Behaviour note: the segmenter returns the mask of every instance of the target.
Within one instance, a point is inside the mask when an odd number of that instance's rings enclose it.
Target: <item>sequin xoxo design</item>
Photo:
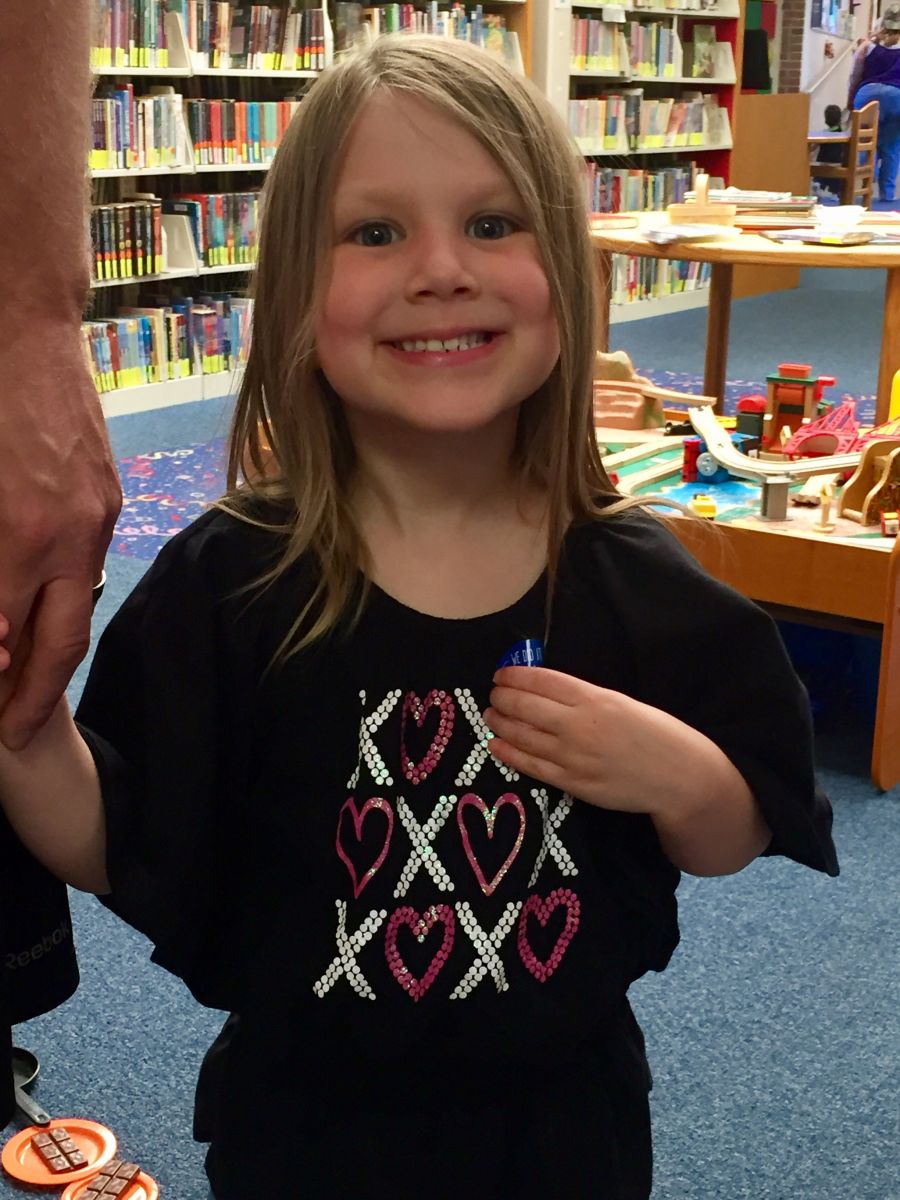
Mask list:
[[[388,965],[394,977],[415,1002],[421,999],[429,989],[445,964],[453,947],[455,935],[455,919],[452,907],[445,904],[431,906],[421,915],[409,906],[398,908],[391,917],[385,934],[385,949]],[[397,948],[397,934],[402,925],[408,927],[419,942],[423,944],[437,922],[444,924],[443,940],[421,978],[417,979],[411,974]]]
[[[538,894],[532,894],[523,905],[519,920],[517,941],[520,957],[527,970],[542,983],[547,981],[558,968],[567,949],[578,928],[580,919],[580,900],[570,889],[553,889],[544,901]],[[527,923],[529,915],[534,915],[542,927],[546,927],[549,918],[559,905],[565,905],[567,912],[564,926],[547,960],[543,962],[538,959],[528,941]]]
[[[457,821],[466,855],[483,893],[487,896],[491,896],[506,874],[519,852],[525,834],[526,820],[524,808],[518,796],[513,793],[503,793],[493,807],[489,809],[482,798],[473,793],[467,793],[460,798],[456,812]],[[468,806],[477,809],[483,817],[486,825],[488,839],[493,840],[497,815],[503,806],[512,806],[518,814],[518,830],[508,855],[489,883],[487,882],[481,866],[471,845],[464,818],[464,811]]]
[[[451,737],[455,720],[455,705],[449,694],[445,690],[431,689],[423,702],[415,692],[409,692],[404,698],[401,720],[400,749],[401,769],[407,780],[416,785],[424,781],[437,766]],[[407,750],[407,719],[411,714],[420,730],[431,707],[439,710],[439,717],[437,730],[423,758],[417,763],[412,763]]]
[[[350,797],[342,807],[339,814],[336,838],[336,849],[338,856],[348,869],[354,888],[354,898],[358,898],[383,863],[388,852],[394,824],[394,815],[390,803],[379,797],[369,798],[364,804],[361,811],[357,810],[354,798]],[[383,843],[372,865],[359,878],[353,862],[342,844],[342,836],[346,827],[345,816],[351,815],[357,845],[362,841],[362,827],[367,816],[373,811],[383,813],[387,820]]]

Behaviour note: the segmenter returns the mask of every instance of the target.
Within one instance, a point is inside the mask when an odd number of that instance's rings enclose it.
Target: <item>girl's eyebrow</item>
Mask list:
[[[335,207],[341,209],[357,207],[376,212],[389,209],[394,206],[405,204],[408,200],[408,193],[404,188],[356,187],[351,183],[348,187],[341,189],[335,199]],[[462,200],[465,207],[484,208],[492,205],[509,206],[511,201],[519,203],[516,189],[509,182],[492,181],[481,184],[476,183],[467,188]]]

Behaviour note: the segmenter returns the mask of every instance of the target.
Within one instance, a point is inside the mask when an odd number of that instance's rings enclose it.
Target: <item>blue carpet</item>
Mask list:
[[[815,376],[835,376],[837,384],[824,392],[826,400],[839,401],[846,395],[856,400],[859,423],[872,424],[880,352],[885,276],[883,271],[820,268],[802,271],[800,288],[735,300],[731,312],[726,412],[734,412],[734,403],[742,394],[766,393],[766,375],[775,372],[780,361],[809,363]],[[610,329],[610,348],[627,350],[637,369],[662,386],[702,391],[706,311],[697,309],[656,318],[616,323]]]
[[[868,780],[867,759],[871,727],[863,710],[823,703],[817,723],[822,780],[833,800],[842,876],[835,882],[779,860],[761,860],[737,876],[714,880],[685,879],[681,889],[683,941],[668,972],[639,981],[631,995],[647,1036],[655,1083],[653,1099],[657,1160],[654,1200],[900,1200],[897,1157],[900,943],[897,934],[896,880],[900,851],[900,788],[880,796]],[[163,1200],[207,1200],[201,1149],[190,1140],[192,1092],[200,1060],[222,1017],[197,1007],[178,982],[148,963],[149,945],[87,896],[72,894],[73,913],[83,984],[71,1002],[17,1030],[16,1041],[38,1053],[44,1067],[35,1094],[53,1115],[92,1116],[117,1131],[122,1154],[137,1160],[161,1182]],[[153,549],[214,494],[229,405],[211,402],[109,422],[129,498],[107,562],[109,582],[95,619],[95,637],[146,568]],[[732,330],[731,386],[754,390],[780,359],[800,357],[862,394],[875,388],[866,370],[877,361],[879,280],[849,291],[830,285],[841,272],[825,272],[827,288],[810,275],[799,291],[735,303]],[[613,327],[614,338],[644,371],[701,376],[705,313],[696,312]],[[263,1074],[256,1095],[247,1098],[249,1137],[258,1137],[268,1119]],[[1,1200],[26,1194],[0,1178]],[[869,314],[865,338],[855,323],[857,311]],[[86,666],[73,679],[71,698],[79,696]],[[393,1181],[380,1195],[402,1197]],[[313,1180],[295,1194],[317,1195]]]

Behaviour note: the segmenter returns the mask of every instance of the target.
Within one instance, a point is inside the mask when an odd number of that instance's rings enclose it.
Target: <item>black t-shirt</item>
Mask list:
[[[546,580],[504,611],[467,621],[419,614],[372,586],[359,625],[273,671],[266,668],[309,590],[308,564],[301,563],[255,601],[240,589],[272,560],[274,535],[212,512],[171,542],[103,635],[77,716],[100,768],[108,820],[110,905],[155,942],[155,960],[182,977],[201,1002],[240,1014],[201,1091],[201,1137],[213,1140],[208,1167],[219,1200],[241,1200],[302,1173],[311,1196],[339,1196],[401,1171],[410,1182],[391,1194],[466,1194],[581,1195],[599,1170],[610,1198],[647,1195],[646,1080],[641,1041],[626,1001],[627,986],[647,970],[663,970],[677,942],[676,870],[662,854],[650,818],[594,808],[510,770],[489,756],[483,720],[494,669],[507,648],[523,637],[544,635]],[[669,533],[645,516],[597,521],[569,532],[554,598],[545,665],[630,694],[675,714],[715,740],[745,775],[775,833],[771,850],[835,874],[828,802],[815,791],[807,703],[770,620],[753,605],[705,575]],[[247,1139],[248,1109],[263,1081],[290,1133],[288,1162]],[[484,1120],[494,1132],[455,1156],[462,1126]]]

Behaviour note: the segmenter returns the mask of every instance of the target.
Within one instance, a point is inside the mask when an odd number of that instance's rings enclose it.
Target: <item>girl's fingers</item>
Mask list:
[[[522,722],[549,733],[557,733],[570,710],[558,702],[543,695],[521,690],[515,687],[498,685],[491,690],[490,701],[492,708],[502,716]]]
[[[566,790],[562,770],[558,765],[526,752],[499,737],[494,737],[488,743],[488,749],[491,754],[502,762],[523,774],[555,787]]]
[[[489,708],[484,715],[485,722],[494,734],[518,749],[550,762],[555,757],[558,741],[554,735],[532,725],[506,716],[493,708]]]
[[[543,667],[525,667],[517,666],[500,668],[493,676],[493,681],[496,685],[509,687],[518,691],[540,695],[559,704],[572,705],[578,703],[586,686],[584,682],[570,675]]]

